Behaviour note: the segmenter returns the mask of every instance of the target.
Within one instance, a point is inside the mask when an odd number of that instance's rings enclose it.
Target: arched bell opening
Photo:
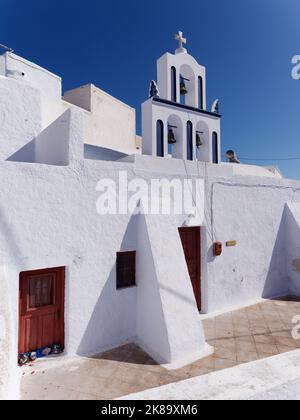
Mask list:
[[[198,92],[196,88],[196,77],[194,72],[192,68],[188,65],[185,64],[181,66],[180,71],[180,85],[181,103],[182,103],[189,106],[196,107],[198,106],[197,100],[198,94]]]
[[[203,83],[203,79],[200,75],[198,78],[198,108],[202,110],[204,109],[204,98]]]
[[[212,161],[210,159],[210,151],[211,147],[209,146],[211,145],[209,129],[208,125],[203,121],[201,121],[197,123],[196,128],[196,159],[199,161],[208,162]]]
[[[219,138],[218,133],[214,131],[212,134],[212,161],[214,164],[218,164],[219,162],[219,151],[220,153],[219,146]]]
[[[181,159],[183,158],[183,127],[181,119],[177,116],[175,115],[171,115],[168,119],[168,153],[170,157]]]
[[[162,120],[158,120],[156,126],[156,156],[159,157],[164,157],[164,124]]]
[[[171,101],[173,102],[177,102],[177,71],[175,67],[173,66],[171,69]]]
[[[190,161],[193,161],[194,159],[194,140],[193,123],[190,121],[187,122],[186,131],[186,138],[187,150],[187,154],[186,159]]]

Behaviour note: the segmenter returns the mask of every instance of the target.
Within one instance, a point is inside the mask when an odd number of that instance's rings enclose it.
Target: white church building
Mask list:
[[[136,135],[135,110],[90,84],[62,94],[61,78],[9,51],[0,56],[0,168],[1,180],[0,199],[1,237],[0,260],[0,398],[18,398],[20,379],[18,356],[57,344],[63,351],[62,357],[91,356],[127,343],[136,343],[159,363],[172,370],[212,354],[214,349],[206,343],[200,316],[251,303],[263,298],[300,294],[300,181],[284,179],[277,169],[222,162],[221,143],[221,118],[218,103],[206,104],[206,69],[186,52],[184,35],[178,34],[179,47],[174,54],[166,53],[157,62],[157,82],[152,82],[149,97],[142,106],[142,138]],[[173,204],[184,190],[186,200],[193,204],[193,211],[163,211],[160,199]],[[146,190],[158,182],[162,186],[147,201]],[[106,213],[101,211],[105,203],[111,205]]]

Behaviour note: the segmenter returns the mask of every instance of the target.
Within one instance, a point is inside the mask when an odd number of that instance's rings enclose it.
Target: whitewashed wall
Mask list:
[[[138,274],[137,329],[136,334],[139,344],[160,363],[168,364],[176,368],[197,360],[212,353],[213,349],[205,344],[204,332],[199,317],[197,307],[185,260],[177,225],[178,221],[175,217],[162,215],[145,215],[141,216],[138,247],[138,255],[141,259],[138,263]]]
[[[134,177],[134,167],[123,164],[73,159],[73,163],[70,167],[10,162],[0,162],[0,172],[3,182],[0,195],[2,224],[0,237],[3,244],[1,255],[1,264],[9,271],[11,314],[15,313],[11,347],[17,355],[18,327],[18,299],[19,273],[23,271],[62,266],[67,266],[66,293],[66,351],[68,355],[91,355],[134,339],[137,335],[136,326],[136,310],[137,288],[116,291],[115,264],[117,251],[136,249],[136,227],[130,222],[131,216],[99,216],[96,211],[96,203],[99,195],[96,191],[97,182],[104,178],[117,179],[119,170],[129,170],[129,179]],[[156,352],[161,353],[158,341]],[[144,240],[143,235],[140,239],[140,247]]]
[[[208,271],[209,287],[207,312],[216,311],[255,300],[264,297],[283,296],[289,294],[290,290],[288,276],[290,269],[290,255],[287,246],[290,240],[290,236],[286,234],[285,205],[290,200],[300,201],[300,182],[284,180],[282,182],[265,178],[236,177],[220,181],[209,180],[209,207],[208,211],[213,221],[207,224],[209,236],[208,262]],[[210,245],[216,241],[221,241],[225,247],[222,256],[214,258]],[[225,242],[237,240],[237,246],[226,248]],[[294,233],[294,238],[298,233],[297,229]]]
[[[0,57],[0,76],[7,76],[2,81],[20,82],[15,85],[17,90],[21,89],[29,91],[29,87],[37,90],[40,102],[39,109],[35,110],[32,104],[20,104],[28,110],[29,117],[25,121],[37,121],[36,112],[40,113],[40,125],[43,130],[55,121],[73,104],[86,110],[85,114],[85,127],[84,140],[86,144],[96,145],[109,148],[127,154],[140,153],[136,146],[136,126],[135,110],[117,99],[92,85],[87,85],[65,93],[66,101],[62,101],[62,81],[60,77],[39,66],[24,59],[12,53],[6,53]],[[15,102],[14,96],[10,99],[3,97],[4,102]],[[29,94],[23,93],[24,101]],[[18,115],[18,112],[11,112],[11,115]],[[23,122],[22,132],[26,132]],[[1,90],[0,97],[2,103]]]
[[[6,58],[6,76],[12,78],[13,78],[28,84],[37,89],[51,102],[60,101],[61,97],[61,78],[45,69],[27,60],[12,53],[9,52],[5,54]]]
[[[285,212],[286,244],[286,251],[287,255],[286,260],[287,280],[289,281],[289,289],[291,293],[296,295],[300,295],[300,202],[290,202],[286,205]],[[299,313],[294,315],[300,315]]]
[[[16,361],[16,349],[14,345],[15,340],[14,336],[15,334],[15,330],[13,326],[13,320],[17,315],[12,312],[11,307],[13,303],[10,299],[10,294],[9,289],[12,285],[9,280],[9,274],[3,265],[0,270],[0,291],[1,295],[0,316],[0,400],[7,399],[16,399],[19,397],[20,379]]]
[[[6,61],[5,54],[4,54],[0,56],[0,76],[6,76]]]
[[[0,175],[2,182],[0,192],[0,237],[1,241],[0,262],[4,276],[0,275],[1,301],[0,321],[2,328],[0,347],[10,352],[9,359],[0,358],[0,372],[6,380],[0,384],[0,397],[18,395],[18,371],[14,361],[18,350],[18,304],[19,272],[61,266],[67,267],[66,290],[66,355],[90,355],[129,341],[143,342],[157,357],[174,363],[188,354],[195,354],[197,347],[204,346],[202,326],[197,327],[196,312],[177,228],[187,224],[202,226],[202,284],[204,312],[226,309],[236,304],[244,304],[255,299],[298,291],[297,278],[293,279],[290,264],[298,257],[286,249],[292,224],[284,213],[287,202],[300,202],[300,182],[279,179],[277,175],[266,169],[259,172],[260,176],[249,176],[254,172],[246,166],[239,167],[240,175],[229,165],[218,165],[137,155],[115,163],[84,158],[84,124],[85,112],[72,108],[55,120],[54,125],[43,130],[41,91],[22,80],[0,77]],[[95,190],[99,180],[105,178],[118,180],[119,171],[127,171],[129,180],[138,177],[150,182],[152,178],[202,178],[201,191],[206,204],[194,221],[184,216],[165,218],[165,222],[154,218],[141,226],[130,215],[101,216],[95,211],[99,193]],[[117,291],[115,275],[116,252],[142,248],[138,265],[138,287]],[[225,248],[221,257],[214,258],[212,254],[212,242],[237,240],[237,247]],[[34,148],[34,154],[27,150],[22,162],[6,161],[34,139],[39,139],[38,148]],[[161,312],[156,312],[155,341],[145,330],[160,298]],[[173,266],[168,259],[167,249],[160,251],[171,231],[174,245],[172,256],[177,260]],[[171,285],[173,276],[176,281],[173,286],[178,292],[178,297],[164,290]],[[156,281],[156,289],[151,289],[153,306],[149,300],[148,281]],[[298,230],[293,228],[293,249],[298,246]],[[49,155],[52,138],[56,154]],[[144,309],[148,311],[148,319],[140,317]],[[148,239],[149,247],[143,247]],[[148,270],[144,278],[143,268]]]
[[[0,159],[3,160],[7,159],[24,146],[33,140],[42,130],[41,99],[40,91],[20,81],[0,76]]]
[[[37,65],[13,53],[9,52],[5,54],[5,75],[9,78],[15,79],[36,89],[40,92],[41,102],[41,109],[40,109],[42,120],[42,126],[45,128],[60,116],[63,111],[61,102],[62,88],[62,82],[60,77]]]
[[[66,297],[66,351],[68,355],[90,355],[141,337],[141,341],[145,340],[136,324],[139,313],[138,307],[146,309],[149,295],[142,295],[139,288],[117,291],[115,285],[115,259],[117,250],[144,249],[145,239],[142,235],[137,242],[136,225],[129,216],[99,216],[96,212],[97,191],[96,184],[102,178],[117,178],[119,170],[128,170],[130,179],[135,176],[143,176],[146,180],[158,175],[158,160],[154,159],[154,165],[151,170],[151,158],[147,157],[144,165],[140,156],[138,161],[132,164],[73,159],[73,165],[66,167],[9,162],[0,162],[0,174],[3,181],[0,195],[1,209],[1,264],[9,272],[11,312],[14,322],[14,327],[9,346],[13,353],[17,354],[18,326],[18,284],[20,271],[60,266],[67,266]],[[223,255],[217,259],[212,259],[210,235],[207,235],[207,251],[202,241],[202,252],[208,256],[207,279],[203,270],[203,284],[208,283],[207,290],[203,297],[206,311],[226,309],[234,304],[242,304],[265,295],[288,293],[283,238],[286,234],[280,227],[285,203],[291,199],[293,193],[288,187],[290,182],[285,180],[286,188],[277,180],[263,178],[263,187],[260,179],[228,178],[228,185],[216,184],[213,191],[213,213],[216,239],[223,241],[236,239],[238,247],[225,249]],[[152,242],[156,248],[163,237],[160,229],[153,232]],[[173,173],[182,178],[187,176],[180,164],[173,166]],[[227,168],[209,166],[210,171],[221,174],[226,172]],[[185,222],[185,218],[178,217],[177,222],[172,221],[175,230]],[[197,175],[198,169],[190,162],[189,173]],[[156,354],[161,354],[163,341],[157,341]],[[164,173],[161,167],[160,177],[171,177],[169,172]],[[145,263],[148,275],[152,266]],[[188,324],[187,333],[194,333]],[[172,275],[177,276],[178,266]],[[140,277],[144,271],[140,265]],[[211,187],[207,197],[212,195]],[[204,225],[209,229],[208,221]],[[221,182],[217,177],[214,182]]]
[[[87,144],[99,146],[128,154],[140,153],[136,146],[136,119],[135,110],[117,99],[91,84],[64,93],[64,97],[65,101],[82,108],[86,110],[85,117],[85,143]]]
[[[170,173],[158,169],[158,159],[147,158],[139,157],[135,163],[116,163],[93,161],[83,161],[75,150],[71,166],[64,167],[10,162],[0,162],[0,173],[4,183],[1,192],[1,241],[3,245],[0,263],[10,272],[12,313],[18,314],[18,280],[20,271],[62,266],[67,266],[66,299],[66,350],[68,354],[91,354],[133,339],[137,334],[136,324],[138,288],[116,291],[115,282],[115,260],[117,251],[141,248],[145,239],[143,235],[137,240],[137,229],[130,216],[99,216],[96,211],[97,193],[96,186],[99,179],[108,178],[117,179],[119,170],[129,170],[129,180],[136,176],[149,180],[154,176],[171,178]],[[207,194],[206,222],[196,222],[207,228],[207,244],[202,242],[203,265],[207,263],[207,280],[203,269],[203,285],[208,281],[207,292],[203,297],[205,312],[220,310],[264,296],[268,297],[289,292],[285,262],[285,230],[282,221],[285,204],[294,194],[290,187],[291,181],[280,181],[270,178],[228,178],[225,182],[223,176],[229,168],[220,166],[207,165],[211,172],[219,173],[220,178],[210,179]],[[213,258],[211,234],[216,241],[238,240],[235,248],[225,248],[222,257]],[[168,161],[177,177],[186,179],[186,173],[180,162]],[[166,218],[166,227],[173,225],[175,230],[186,222],[186,217]],[[151,245],[158,249],[163,236],[161,229],[153,229]],[[198,168],[190,161],[189,176],[197,176]],[[16,315],[13,347],[17,352],[17,319]],[[209,214],[212,214],[214,228],[211,232]],[[161,280],[165,278],[166,268],[162,268]],[[293,182],[293,186],[300,188],[300,183]],[[201,163],[200,174],[205,171]],[[179,267],[173,273],[175,279]],[[138,304],[144,306],[142,299]]]

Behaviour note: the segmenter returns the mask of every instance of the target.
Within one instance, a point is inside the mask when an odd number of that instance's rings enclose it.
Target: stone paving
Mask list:
[[[266,358],[300,348],[300,340],[293,340],[291,332],[293,327],[292,320],[295,315],[300,315],[300,298],[289,297],[281,299],[265,301],[259,304],[212,318],[203,321],[206,338],[209,344],[215,347],[214,355],[183,368],[173,371],[169,371],[158,365],[147,355],[132,343],[93,358],[79,358],[64,362],[58,367],[52,368],[49,362],[43,371],[44,362],[37,363],[32,367],[22,368],[22,399],[39,400],[89,400],[114,399],[119,397],[210,373],[253,361]]]

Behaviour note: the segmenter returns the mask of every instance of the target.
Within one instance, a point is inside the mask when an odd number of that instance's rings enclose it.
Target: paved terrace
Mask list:
[[[300,349],[300,340],[295,341],[290,333],[293,327],[292,320],[295,315],[300,315],[300,298],[287,298],[265,301],[256,305],[208,319],[203,321],[207,340],[215,349],[215,354],[181,369],[173,371],[169,371],[158,365],[147,355],[133,344],[126,345],[93,358],[59,359],[51,359],[38,362],[34,365],[21,368],[22,380],[22,399],[37,400],[88,400],[115,399],[131,394],[197,377],[243,364]]]

